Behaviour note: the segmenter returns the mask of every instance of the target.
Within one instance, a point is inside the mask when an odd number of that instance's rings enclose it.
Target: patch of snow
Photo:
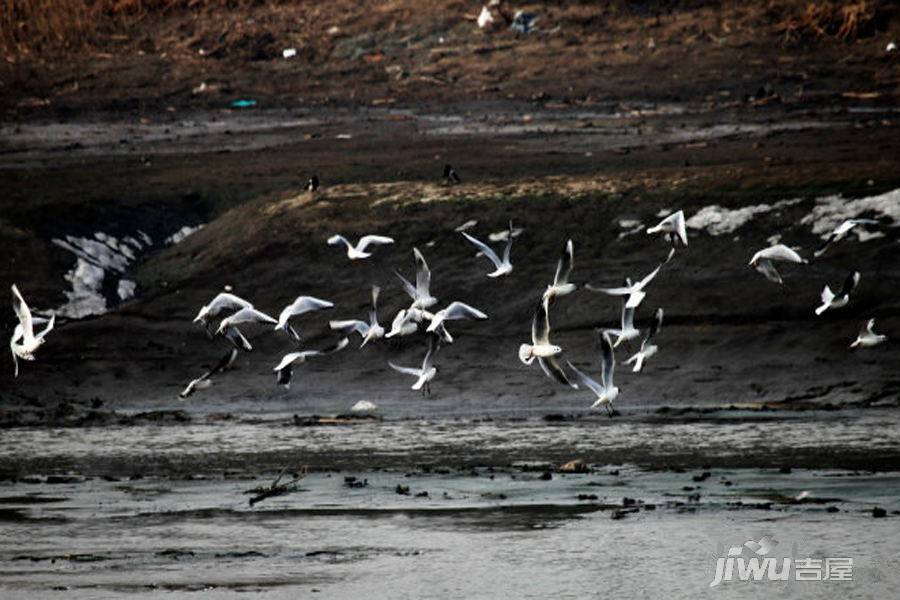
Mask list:
[[[747,206],[736,209],[730,209],[715,205],[706,206],[691,217],[686,222],[686,227],[691,229],[702,230],[713,236],[718,236],[732,233],[752,220],[758,215],[774,211],[799,203],[802,199],[792,199],[780,201],[772,205],[765,203]]]
[[[166,245],[173,245],[183,241],[187,237],[204,227],[204,225],[202,224],[194,227],[184,226],[165,240]]]
[[[117,293],[119,297],[120,301],[124,302],[134,297],[136,290],[136,284],[134,281],[126,279],[121,279],[118,284]]]
[[[802,224],[811,226],[812,232],[824,239],[841,223],[846,220],[860,217],[879,218],[888,218],[895,224],[900,224],[900,188],[881,195],[852,200],[836,195],[818,198],[811,212],[801,220]],[[858,226],[850,232],[855,234],[860,242],[884,236],[882,232],[867,232],[864,227]]]

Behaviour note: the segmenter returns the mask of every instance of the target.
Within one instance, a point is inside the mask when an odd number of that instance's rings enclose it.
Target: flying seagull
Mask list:
[[[299,334],[290,324],[291,319],[306,313],[335,307],[332,302],[309,296],[298,296],[294,301],[282,310],[275,326],[275,331],[283,331],[298,343],[301,341]]]
[[[686,247],[688,244],[684,213],[680,210],[668,216],[653,227],[647,228],[647,235],[658,234],[662,234],[674,247],[679,241]]]
[[[561,257],[558,262],[553,282],[545,291],[543,295],[543,300],[552,300],[558,297],[567,295],[573,292],[576,288],[575,284],[569,282],[569,278],[574,265],[574,256],[573,243],[570,238],[566,243]]]
[[[226,292],[222,292],[215,296],[210,303],[202,307],[192,322],[199,323],[210,333],[210,329],[209,322],[215,317],[224,312],[229,311],[234,312],[244,308],[252,308],[253,306],[250,302],[233,294]]]
[[[360,238],[354,247],[343,235],[334,235],[326,241],[330,245],[346,244],[347,250],[347,255],[350,260],[355,260],[364,259],[372,256],[371,252],[366,252],[365,249],[371,245],[377,245],[394,244],[393,238],[376,235],[367,235]]]
[[[611,335],[615,335],[616,339],[613,345],[614,348],[619,346],[623,342],[638,338],[640,335],[640,331],[634,327],[633,321],[635,309],[627,307],[627,301],[623,306],[621,318],[621,325],[620,329],[615,329],[607,330]]]
[[[411,387],[412,390],[422,390],[424,395],[431,395],[430,383],[437,374],[437,369],[433,364],[433,357],[439,345],[437,341],[437,336],[428,335],[428,349],[422,364],[420,368],[399,366],[389,362],[387,363],[391,368],[398,372],[416,377],[416,381]]]
[[[277,320],[266,314],[251,307],[241,309],[232,315],[223,319],[220,323],[216,333],[222,336],[228,328],[243,323],[257,323],[278,324]]]
[[[585,287],[591,291],[603,293],[611,295],[623,295],[628,296],[625,307],[627,308],[634,309],[640,304],[646,295],[644,288],[656,277],[664,263],[663,263],[638,282],[633,284],[627,278],[624,286],[615,288],[601,288],[592,286],[588,283]]]
[[[823,245],[814,251],[814,257],[818,258],[824,254],[831,245],[845,238],[852,229],[859,225],[879,225],[878,220],[868,219],[848,219],[839,224],[827,237]]]
[[[418,321],[412,317],[414,312],[419,309],[400,309],[394,319],[390,330],[384,337],[391,338],[397,336],[408,336],[418,331]]]
[[[645,362],[651,357],[657,353],[658,347],[650,342],[653,337],[658,334],[661,328],[663,319],[663,308],[658,308],[655,315],[654,323],[643,340],[639,351],[625,361],[625,364],[634,364],[632,371],[637,373],[642,371]]]
[[[445,183],[449,185],[461,183],[461,180],[456,171],[450,164],[445,164],[443,170],[443,179]]]
[[[513,266],[510,261],[510,254],[513,237],[512,233],[513,227],[510,220],[509,228],[510,234],[506,242],[503,254],[503,259],[501,260],[491,247],[465,232],[461,233],[465,238],[479,249],[495,266],[495,270],[487,275],[489,277],[494,278],[506,275],[512,272]]]
[[[550,342],[549,338],[550,332],[550,327],[547,301],[541,301],[535,311],[532,326],[532,344],[521,344],[519,350],[519,358],[524,364],[529,365],[536,359],[546,375],[560,383],[577,389],[578,385],[571,382],[561,367],[557,358],[562,352],[562,348]]]
[[[47,335],[53,328],[55,324],[55,314],[48,320],[33,316],[30,309],[14,283],[11,287],[13,299],[13,308],[19,322],[15,328],[10,341],[10,347],[15,366],[15,377],[18,375],[18,359],[29,361],[34,361],[34,354],[45,341]],[[47,324],[40,333],[35,333],[34,326]]]
[[[206,371],[199,377],[191,381],[178,396],[183,400],[193,395],[196,391],[209,388],[213,383],[211,377],[217,373],[224,371],[232,365],[238,354],[238,348],[230,348],[214,367]]]
[[[369,322],[358,320],[333,320],[328,323],[332,330],[337,330],[342,331],[345,336],[355,332],[361,336],[362,340],[360,348],[364,347],[368,342],[384,337],[385,331],[383,327],[379,324],[377,316],[377,303],[380,291],[379,286],[372,286],[372,302],[369,314]]]
[[[815,314],[820,315],[830,309],[840,308],[847,305],[849,301],[851,293],[859,283],[860,274],[857,270],[847,276],[840,291],[835,295],[827,284],[821,294],[821,298],[822,304],[815,309]]]
[[[458,301],[454,301],[445,308],[431,315],[430,323],[426,330],[428,333],[439,332],[448,343],[452,343],[452,338],[446,330],[444,326],[444,321],[465,319],[478,320],[484,320],[489,319],[487,315],[479,310],[467,304]]]
[[[612,404],[619,394],[619,388],[613,384],[613,377],[615,366],[615,359],[611,340],[607,331],[601,331],[600,335],[601,357],[602,357],[600,382],[597,382],[568,362],[569,366],[576,374],[584,385],[596,395],[596,399],[590,408],[594,408],[604,405],[609,416],[613,417]]]
[[[768,248],[758,251],[751,259],[749,266],[753,267],[771,281],[778,284],[783,284],[783,280],[780,274],[774,267],[774,261],[790,262],[800,264],[808,264],[807,260],[802,258],[797,252],[782,244],[777,244]]]
[[[395,274],[400,279],[404,289],[413,301],[412,308],[427,309],[437,303],[437,299],[431,295],[430,290],[431,276],[431,272],[424,257],[420,251],[414,247],[413,251],[416,270],[416,283],[414,287],[402,274],[395,270]]]
[[[284,386],[286,390],[290,387],[294,363],[305,363],[311,358],[331,354],[339,351],[348,345],[349,339],[345,337],[341,339],[334,345],[321,350],[309,350],[294,352],[285,355],[277,366],[272,370],[276,372],[276,383]]]
[[[850,348],[862,347],[863,348],[872,347],[881,344],[887,340],[887,336],[885,335],[874,333],[875,319],[869,319],[865,325],[861,329],[856,340],[850,345]]]

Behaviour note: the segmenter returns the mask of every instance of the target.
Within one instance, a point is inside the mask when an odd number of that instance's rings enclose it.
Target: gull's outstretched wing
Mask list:
[[[465,232],[460,232],[464,237],[475,246],[494,264],[497,269],[501,268],[502,264],[503,264],[501,260],[494,251],[494,250],[484,243]]]

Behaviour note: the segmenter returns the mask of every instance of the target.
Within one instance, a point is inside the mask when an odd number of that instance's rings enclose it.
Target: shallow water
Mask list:
[[[898,536],[888,534],[897,519],[875,520],[870,515],[871,505],[896,502],[900,476],[893,474],[863,475],[839,471],[713,470],[709,478],[698,483],[691,473],[645,470],[626,466],[583,474],[554,474],[548,482],[537,472],[523,469],[353,472],[369,484],[358,490],[344,486],[344,473],[314,473],[302,480],[297,493],[265,500],[252,509],[242,491],[268,481],[217,477],[198,480],[155,478],[115,481],[96,479],[67,484],[5,483],[0,488],[6,543],[0,552],[0,591],[4,598],[68,598],[157,597],[238,597],[297,598],[317,590],[317,598],[572,597],[625,594],[693,598],[706,593],[727,593],[728,597],[757,597],[762,589],[795,597],[881,597],[900,580],[890,566],[900,548]],[[715,560],[726,548],[763,535],[774,535],[783,549],[796,557],[853,556],[854,582],[726,583],[727,590],[710,590]],[[611,518],[626,497],[637,500],[637,510],[619,519]],[[788,504],[788,498],[807,490],[809,499],[835,499],[822,504]],[[410,486],[410,496],[396,494],[396,485]],[[595,494],[597,499],[579,500],[578,494]],[[48,496],[48,503],[34,503],[37,495]]]

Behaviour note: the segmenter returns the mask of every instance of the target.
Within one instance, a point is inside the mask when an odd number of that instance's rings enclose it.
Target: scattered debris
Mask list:
[[[240,99],[234,101],[230,104],[231,108],[249,108],[257,106],[257,101],[252,99]]]
[[[244,494],[253,494],[249,501],[251,507],[257,503],[269,498],[293,493],[297,491],[297,485],[307,474],[307,468],[303,467],[299,474],[293,474],[293,478],[289,481],[281,484],[281,480],[287,471],[287,467],[283,469],[272,483],[267,487],[258,487],[244,492]]]

